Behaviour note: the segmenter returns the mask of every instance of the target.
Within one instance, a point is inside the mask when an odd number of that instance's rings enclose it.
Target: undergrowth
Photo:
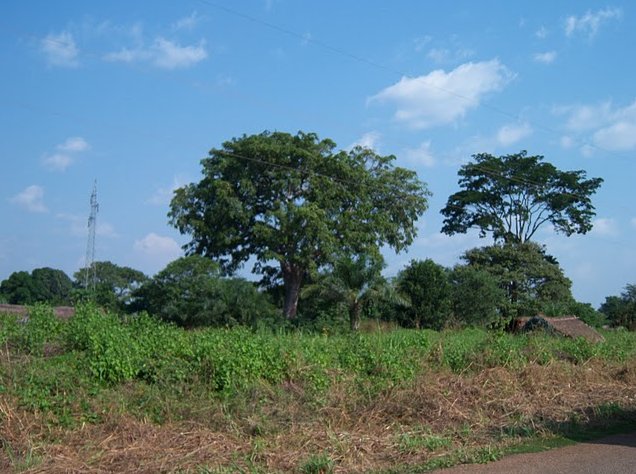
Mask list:
[[[636,358],[636,339],[632,333],[618,331],[604,332],[604,343],[592,344],[582,339],[564,339],[545,334],[517,335],[474,329],[441,332],[408,330],[327,336],[313,333],[252,331],[244,328],[184,330],[159,321],[146,314],[122,317],[86,305],[78,307],[75,316],[67,321],[57,319],[50,308],[42,306],[31,307],[29,320],[23,321],[12,315],[0,313],[0,395],[20,409],[33,414],[53,432],[103,423],[114,415],[161,423],[188,421],[256,440],[264,453],[269,435],[282,434],[301,420],[314,420],[320,411],[338,409],[350,414],[404,396],[407,403],[431,404],[421,394],[429,378],[477,379],[490,370],[505,370],[509,374],[560,363],[572,368],[590,363],[619,364]],[[499,457],[499,449],[459,445],[445,432],[435,432],[418,422],[391,435],[396,452],[406,456],[421,456],[425,453],[456,451],[429,462],[445,465],[467,460],[487,461]],[[332,472],[339,458],[326,450],[306,454],[294,469],[304,472]],[[537,428],[520,413],[518,422],[511,418],[500,432],[509,437],[536,436]],[[613,401],[596,406],[594,416],[620,416],[624,407]],[[438,394],[443,405],[454,389],[442,388]],[[14,456],[12,444],[0,438],[6,455]],[[634,368],[617,375],[632,381]],[[0,411],[0,427],[7,423]]]

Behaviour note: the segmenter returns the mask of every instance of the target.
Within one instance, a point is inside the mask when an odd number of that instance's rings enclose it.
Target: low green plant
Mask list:
[[[300,472],[304,474],[329,474],[334,472],[335,463],[326,453],[319,454],[313,455],[303,462],[300,468]]]

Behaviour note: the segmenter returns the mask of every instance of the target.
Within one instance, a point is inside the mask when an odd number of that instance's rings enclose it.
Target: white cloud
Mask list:
[[[619,232],[618,226],[615,219],[609,218],[598,218],[593,221],[593,228],[591,233],[596,235],[610,237],[618,236]]]
[[[179,19],[172,25],[172,29],[176,31],[183,30],[191,30],[195,28],[201,20],[201,18],[195,10],[190,15]]]
[[[455,63],[463,61],[469,58],[474,54],[472,50],[461,48],[455,50],[451,50],[446,48],[431,48],[427,54],[427,58],[436,63],[441,64]]]
[[[411,164],[416,165],[422,165],[426,167],[432,167],[435,165],[436,161],[431,149],[431,141],[430,140],[423,142],[416,148],[405,149],[405,157]]]
[[[47,62],[52,66],[75,67],[79,64],[78,59],[79,51],[72,35],[70,32],[65,31],[59,34],[50,34],[41,40],[40,45],[41,50],[47,58]]]
[[[129,63],[138,62],[148,62],[160,68],[167,69],[187,68],[205,59],[208,55],[205,46],[205,41],[201,40],[198,45],[182,46],[175,42],[160,37],[155,39],[154,43],[149,47],[140,47],[132,49],[124,48],[117,52],[111,52],[104,56],[104,59],[108,61]]]
[[[47,212],[48,210],[44,204],[43,198],[44,196],[44,190],[41,186],[35,185],[31,185],[10,199],[11,202],[30,212],[39,212],[37,213]]]
[[[523,123],[519,124],[511,124],[505,125],[498,130],[496,137],[497,143],[502,146],[508,146],[518,142],[523,139],[529,136],[533,133],[532,127],[527,123]]]
[[[477,107],[486,94],[500,90],[512,79],[513,74],[496,59],[489,61],[475,63],[471,62],[463,64],[448,73],[442,70],[436,70],[426,75],[413,78],[404,77],[397,83],[388,87],[369,99],[368,103],[391,103],[397,107],[394,117],[396,121],[401,122],[414,129],[422,129],[452,123],[465,116],[468,111]]]
[[[560,142],[561,146],[565,149],[571,149],[575,144],[575,140],[571,137],[566,135],[561,137]]]
[[[71,165],[73,161],[72,157],[67,154],[60,153],[56,153],[44,157],[43,162],[44,166],[51,170],[63,171]]]
[[[549,52],[540,53],[536,53],[533,57],[535,62],[537,62],[545,64],[550,64],[554,62],[556,60],[557,56],[557,52],[555,51],[547,51]]]
[[[426,35],[422,37],[418,37],[413,40],[414,46],[414,48],[416,52],[420,52],[431,42],[433,38],[428,35]]]
[[[161,187],[157,189],[154,193],[146,202],[147,204],[158,205],[164,206],[169,204],[172,199],[175,190],[181,187],[190,182],[181,176],[175,176],[171,185],[167,187]]]
[[[626,151],[636,149],[636,121],[620,121],[601,129],[594,133],[593,137],[595,144],[604,149],[615,151]]]
[[[135,241],[134,246],[135,250],[146,255],[156,256],[158,255],[165,256],[169,261],[178,257],[182,252],[178,243],[173,239],[169,237],[163,237],[151,232],[141,239]]]
[[[58,150],[66,152],[81,152],[90,149],[90,146],[83,137],[70,137],[63,143],[57,146]]]
[[[602,24],[614,19],[617,20],[622,17],[622,10],[618,8],[613,8],[607,7],[607,8],[594,12],[588,10],[584,15],[578,17],[574,15],[567,17],[565,23],[565,34],[569,37],[578,33],[592,39],[597,33]]]
[[[376,131],[371,131],[364,134],[347,148],[348,150],[352,149],[357,146],[359,146],[373,150],[377,150],[378,149],[381,136],[380,132]]]
[[[202,39],[197,46],[181,46],[174,42],[161,38],[157,38],[153,46],[154,56],[153,61],[156,66],[167,69],[184,68],[191,66],[203,60],[208,56],[205,48],[205,43]]]
[[[56,148],[58,152],[51,154],[45,155],[42,161],[43,165],[50,170],[59,171],[65,171],[75,160],[74,155],[87,150],[91,148],[86,140],[81,137],[70,137],[63,143],[59,144]]]
[[[614,107],[609,101],[594,105],[583,105],[559,107],[554,110],[554,114],[567,115],[565,126],[571,133],[592,135],[592,142],[595,147],[611,151],[627,151],[636,149],[636,100],[625,107]]]
[[[151,274],[166,266],[170,262],[180,257],[183,253],[178,243],[172,238],[158,235],[154,233],[149,233],[144,237],[134,242],[133,248],[141,265],[146,268],[147,273]]]
[[[60,213],[55,216],[58,219],[69,223],[69,227],[68,231],[71,236],[78,237],[86,237],[88,234],[88,217],[64,213]],[[102,222],[98,216],[97,220],[95,232],[97,236],[108,238],[118,238],[119,234],[115,230],[113,225],[107,222]]]
[[[540,39],[546,39],[549,33],[546,27],[545,26],[541,26],[535,33],[535,36]]]

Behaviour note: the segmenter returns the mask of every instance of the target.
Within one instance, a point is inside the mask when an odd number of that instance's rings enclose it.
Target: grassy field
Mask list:
[[[487,462],[519,449],[535,449],[594,433],[633,428],[636,421],[636,334],[620,331],[604,332],[605,342],[598,345],[540,334],[520,336],[474,329],[443,332],[404,330],[337,335],[256,333],[243,329],[185,331],[142,316],[125,320],[84,305],[67,323],[56,319],[48,307],[35,307],[26,325],[10,315],[0,315],[0,472],[177,472],[208,473],[243,472],[421,472],[462,462]]]

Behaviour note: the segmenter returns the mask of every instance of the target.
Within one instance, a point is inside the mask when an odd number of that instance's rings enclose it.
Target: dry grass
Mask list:
[[[12,400],[0,399],[0,472],[22,471],[32,473],[197,472],[197,468],[276,472],[295,472],[313,455],[325,454],[335,463],[334,472],[369,472],[400,466],[420,464],[455,450],[509,444],[519,439],[509,433],[520,427],[547,434],[574,418],[583,423],[599,421],[598,407],[613,406],[632,412],[636,411],[636,361],[617,366],[595,361],[581,365],[557,362],[546,365],[529,365],[520,372],[498,367],[467,375],[438,372],[424,373],[409,387],[395,388],[368,397],[345,383],[336,384],[319,406],[308,405],[301,387],[290,385],[280,387],[278,393],[255,391],[246,406],[231,408],[225,413],[231,420],[224,426],[189,421],[159,425],[115,414],[105,423],[83,426],[70,431],[59,428],[47,428],[37,414],[18,410]],[[443,437],[449,442],[439,446],[404,449],[404,441],[425,442],[427,436]]]

